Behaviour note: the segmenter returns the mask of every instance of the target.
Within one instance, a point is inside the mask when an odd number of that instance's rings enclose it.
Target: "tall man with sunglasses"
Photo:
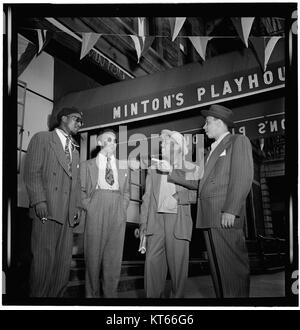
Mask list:
[[[30,275],[30,297],[62,297],[68,284],[71,263],[73,242],[73,228],[77,225],[81,210],[79,162],[79,154],[76,149],[77,145],[72,136],[77,134],[82,124],[82,114],[75,108],[63,108],[57,115],[58,128],[49,132],[39,132],[32,137],[28,149],[25,164],[24,178],[30,201],[30,216],[32,220],[31,248],[33,256]]]

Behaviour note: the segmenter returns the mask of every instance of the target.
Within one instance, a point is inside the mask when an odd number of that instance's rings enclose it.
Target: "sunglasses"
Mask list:
[[[76,116],[70,116],[74,121],[81,124],[82,126],[83,124],[83,122],[81,118]]]

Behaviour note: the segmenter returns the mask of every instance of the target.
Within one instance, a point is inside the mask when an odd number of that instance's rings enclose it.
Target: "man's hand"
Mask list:
[[[77,209],[76,215],[74,217],[74,226],[77,226],[79,224],[80,220],[81,213],[81,209]]]
[[[47,203],[45,202],[41,202],[39,203],[34,206],[37,217],[41,219],[49,217],[48,216]]]
[[[235,217],[236,216],[228,213],[222,213],[222,215],[221,224],[222,228],[232,228],[234,225]]]
[[[153,162],[154,161],[157,168],[159,170],[162,172],[167,172],[167,173],[171,172],[172,168],[172,167],[168,161],[164,160],[159,160],[155,158],[152,158]]]
[[[173,194],[172,196],[178,203],[179,201],[178,192],[177,192]]]

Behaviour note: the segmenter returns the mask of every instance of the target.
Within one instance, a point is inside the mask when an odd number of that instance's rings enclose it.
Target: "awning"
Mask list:
[[[83,112],[85,124],[82,131],[108,126],[124,124],[131,122],[207,106],[214,103],[219,103],[256,94],[271,91],[285,86],[284,38],[278,44],[271,56],[266,72],[262,71],[252,50],[248,48],[241,52],[234,52],[212,58],[202,63],[193,63],[177,68],[135,79],[112,84],[84,91],[68,94],[55,104],[53,111],[54,116],[63,106],[75,106]]]

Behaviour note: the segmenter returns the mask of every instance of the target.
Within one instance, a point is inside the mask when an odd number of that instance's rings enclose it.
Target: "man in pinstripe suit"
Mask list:
[[[184,170],[173,170],[169,175],[168,181],[183,185],[188,188],[198,190],[197,213],[196,228],[202,228],[204,232],[208,255],[215,290],[217,298],[230,297],[248,297],[250,284],[248,255],[243,230],[246,198],[251,188],[253,177],[253,167],[252,148],[249,139],[242,135],[230,135],[228,127],[233,126],[232,111],[220,105],[212,105],[209,110],[202,111],[202,115],[206,118],[204,129],[207,136],[215,141],[211,147],[210,153],[206,156],[203,176],[200,181],[194,181],[186,180]]]
[[[28,149],[25,163],[24,178],[30,201],[30,216],[32,221],[31,247],[33,256],[30,277],[30,297],[62,297],[68,283],[71,263],[73,242],[73,228],[79,219],[81,206],[79,164],[79,154],[71,137],[77,133],[82,124],[81,112],[74,108],[63,108],[57,116],[59,126],[52,132],[39,132],[32,137]]]

